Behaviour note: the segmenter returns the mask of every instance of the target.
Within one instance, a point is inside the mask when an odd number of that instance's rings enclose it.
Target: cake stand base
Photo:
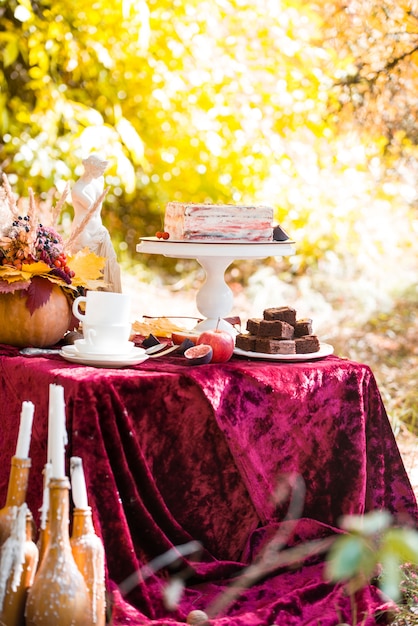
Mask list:
[[[160,254],[172,258],[184,258],[195,259],[205,271],[205,279],[196,296],[196,307],[205,319],[197,324],[194,330],[200,332],[218,327],[218,328],[229,331],[234,337],[237,333],[236,329],[224,319],[231,313],[233,306],[233,293],[225,281],[225,272],[231,263],[239,259],[260,259],[272,256],[286,256],[294,254],[294,241],[258,243],[241,243],[192,242],[166,241],[151,237],[149,238],[142,238],[136,249],[139,253]]]

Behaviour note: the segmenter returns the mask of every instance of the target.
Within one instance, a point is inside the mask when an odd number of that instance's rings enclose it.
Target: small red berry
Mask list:
[[[160,231],[157,231],[156,233],[156,237],[159,239],[161,239],[163,235],[164,234]]]
[[[168,232],[163,232],[162,234],[162,238],[165,240],[169,239],[170,236]]]

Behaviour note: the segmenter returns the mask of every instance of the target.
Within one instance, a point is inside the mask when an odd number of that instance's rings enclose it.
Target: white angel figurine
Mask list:
[[[109,163],[94,153],[87,158],[83,160],[84,172],[74,185],[71,192],[72,203],[74,211],[74,215],[68,245],[72,252],[76,252],[87,247],[96,254],[106,258],[106,262],[104,270],[104,279],[107,291],[122,292],[120,270],[109,232],[103,224],[101,218],[102,200],[105,195],[103,175]]]

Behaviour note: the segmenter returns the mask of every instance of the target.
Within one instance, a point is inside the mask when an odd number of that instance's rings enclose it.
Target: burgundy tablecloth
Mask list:
[[[189,366],[181,356],[152,359],[130,369],[102,369],[70,364],[57,355],[42,357],[22,357],[16,349],[0,346],[1,440],[0,498],[5,501],[10,459],[15,450],[22,400],[31,400],[35,405],[31,450],[32,463],[28,503],[37,520],[42,494],[42,469],[46,459],[49,382],[63,385],[66,399],[68,439],[67,456],[82,456],[95,526],[105,545],[113,625],[159,625],[184,623],[190,610],[207,609],[262,551],[267,541],[282,532],[285,545],[279,556],[283,559],[289,548],[335,535],[341,514],[358,514],[377,509],[388,509],[400,524],[418,524],[417,506],[373,376],[369,367],[335,357],[303,363],[249,361],[235,357],[224,365]],[[296,625],[333,626],[341,621],[351,622],[349,603],[342,587],[329,584],[323,576],[323,556],[311,557],[299,566],[278,562],[277,568],[240,595],[238,599],[209,622],[217,626],[291,626]],[[182,557],[173,566],[154,573],[149,569],[141,569],[143,579],[126,595],[120,591],[133,573],[175,546],[185,545],[193,539],[202,543],[201,554]],[[373,585],[358,594],[359,617],[368,626],[376,623],[384,602]],[[174,576],[187,582],[178,610],[169,611],[163,603],[163,588]],[[298,521],[285,521],[290,512]]]

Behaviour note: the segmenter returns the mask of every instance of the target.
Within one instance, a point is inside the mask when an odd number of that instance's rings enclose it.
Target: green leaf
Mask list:
[[[342,528],[350,532],[357,532],[366,535],[372,535],[380,532],[389,527],[392,519],[391,514],[387,511],[383,510],[381,511],[373,511],[361,516],[356,515],[344,516],[341,521],[340,524]]]
[[[418,564],[418,533],[416,530],[408,528],[394,528],[389,530],[388,530],[382,540],[380,551],[382,554],[389,553],[397,555],[402,562],[407,563]]]
[[[326,571],[326,577],[333,581],[341,581],[349,579],[360,573],[373,571],[374,565],[375,564],[373,554],[366,545],[364,539],[356,535],[346,535],[338,538],[333,545],[327,556]]]
[[[379,580],[379,586],[385,595],[395,601],[399,600],[400,596],[401,596],[400,587],[402,577],[400,565],[400,560],[397,555],[389,553],[385,553],[381,560],[381,564],[383,571],[381,578]]]

